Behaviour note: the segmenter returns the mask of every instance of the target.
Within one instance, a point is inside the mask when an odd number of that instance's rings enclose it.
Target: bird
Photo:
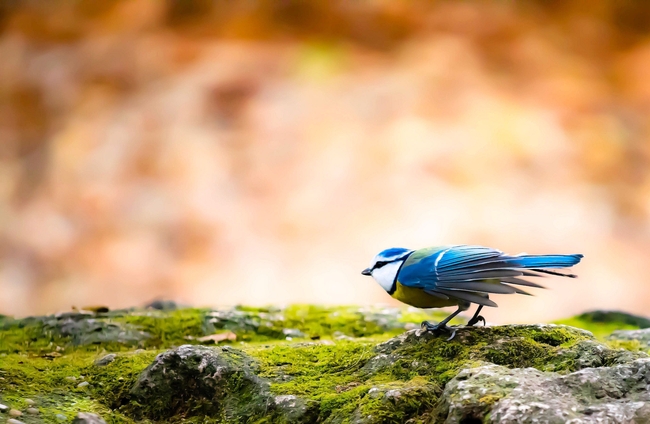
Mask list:
[[[485,318],[479,314],[484,306],[497,307],[496,303],[489,298],[489,294],[515,294],[532,295],[517,286],[545,288],[541,285],[531,281],[526,277],[540,277],[551,275],[573,278],[577,275],[562,273],[554,270],[570,267],[580,262],[584,255],[576,254],[531,255],[525,253],[510,255],[493,248],[475,245],[453,245],[423,248],[416,250],[401,248],[390,248],[382,251],[374,257],[369,267],[362,271],[362,275],[372,276],[381,287],[392,297],[404,303],[419,308],[438,308],[457,305],[457,310],[439,323],[434,325],[426,321],[422,322],[422,328],[434,333],[447,332],[452,334],[447,340],[453,340],[457,329],[446,326],[448,322],[460,313],[470,308],[471,304],[477,304],[478,308],[466,325],[473,326],[482,321],[485,326]]]

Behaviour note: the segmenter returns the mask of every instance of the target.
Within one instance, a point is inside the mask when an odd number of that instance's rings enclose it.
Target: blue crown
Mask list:
[[[379,253],[378,256],[382,258],[383,259],[389,260],[393,260],[401,257],[412,250],[404,248],[389,248]]]

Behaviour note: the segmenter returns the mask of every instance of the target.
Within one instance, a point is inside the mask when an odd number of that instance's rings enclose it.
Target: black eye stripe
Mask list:
[[[373,268],[373,269],[377,269],[382,267],[393,261],[380,261],[378,262],[377,262]]]

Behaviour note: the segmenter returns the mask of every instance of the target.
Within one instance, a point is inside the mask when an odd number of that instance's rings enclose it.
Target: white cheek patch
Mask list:
[[[393,283],[401,265],[404,261],[396,261],[387,264],[380,268],[374,269],[372,272],[372,276],[379,284],[387,292],[391,290]]]

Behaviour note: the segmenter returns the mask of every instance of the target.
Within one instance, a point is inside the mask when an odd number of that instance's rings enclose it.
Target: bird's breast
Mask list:
[[[445,300],[438,297],[427,294],[420,288],[409,287],[402,285],[398,280],[396,283],[396,288],[392,295],[392,297],[402,302],[415,307],[422,308],[437,308],[456,305],[459,303],[451,299]]]

